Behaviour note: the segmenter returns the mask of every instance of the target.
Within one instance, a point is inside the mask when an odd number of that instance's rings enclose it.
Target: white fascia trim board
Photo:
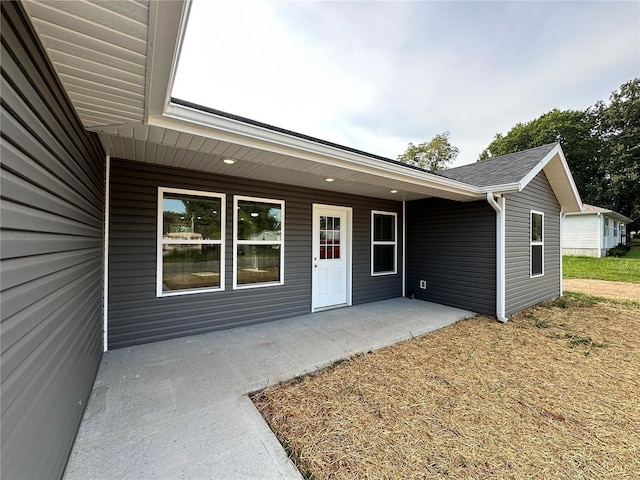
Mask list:
[[[171,97],[171,93],[191,6],[191,0],[172,1],[156,0],[151,0],[149,6],[149,20],[147,44],[147,60],[144,109],[145,113],[145,119],[154,114],[162,114]]]
[[[603,212],[603,214],[607,215],[612,218],[626,224],[634,222],[633,221],[633,220],[617,212],[609,210],[610,211]]]
[[[508,321],[505,312],[506,312],[505,267],[505,241],[506,237],[505,208],[505,197],[501,196],[496,200],[492,192],[487,192],[486,197],[487,201],[496,212],[496,316],[500,322],[504,323]]]
[[[581,216],[596,215],[600,212],[588,212],[583,211],[579,212],[568,212],[563,215],[567,216]]]
[[[392,180],[397,180],[459,194],[474,199],[483,198],[484,194],[480,188],[426,172],[423,172],[337,148],[256,126],[171,104],[167,108],[165,116],[151,116],[148,120],[149,125],[233,143],[334,166],[371,174],[384,176]]]
[[[574,216],[601,215],[605,215],[617,220],[625,224],[632,223],[633,220],[623,215],[611,210],[603,210],[598,212],[591,211],[589,212],[585,211],[579,212],[569,212],[564,215],[569,216]]]
[[[480,189],[484,195],[491,193],[496,195],[500,195],[508,193],[517,193],[522,190],[520,188],[520,183],[515,183],[503,184],[484,187]]]

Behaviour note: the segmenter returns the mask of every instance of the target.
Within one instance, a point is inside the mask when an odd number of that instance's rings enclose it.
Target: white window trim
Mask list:
[[[284,278],[285,238],[285,201],[273,199],[247,196],[234,195],[233,228],[233,290],[240,290],[281,285],[285,284]],[[237,284],[237,245],[254,245],[257,241],[247,240],[238,240],[237,236],[238,208],[238,201],[250,201],[260,203],[279,204],[281,208],[281,235],[279,241],[261,241],[260,244],[265,245],[280,245],[280,281],[276,282],[265,282],[249,284]]]
[[[545,238],[545,225],[544,212],[532,210],[530,210],[529,232],[530,252],[530,263],[529,267],[530,278],[535,278],[544,276],[545,252],[544,242]],[[532,220],[535,213],[541,215],[542,221],[542,241],[532,241]],[[541,256],[542,258],[541,273],[535,275],[532,273],[533,259],[533,245],[538,246],[538,245],[542,246],[542,251]]]
[[[163,297],[220,291],[224,291],[225,287],[225,249],[226,205],[226,195],[219,193],[164,187],[158,187],[157,214],[157,254],[156,277],[156,297]],[[216,287],[180,290],[165,292],[162,287],[163,244],[195,244],[202,245],[207,244],[220,245],[220,286]],[[163,199],[165,193],[171,193],[221,199],[221,240],[163,240]]]
[[[397,274],[398,237],[397,232],[398,227],[397,222],[397,213],[395,212],[372,210],[371,213],[371,276],[380,276]],[[395,250],[393,271],[374,272],[374,247],[377,245],[393,245]],[[374,219],[376,214],[381,215],[394,216],[394,241],[374,241],[375,229]]]

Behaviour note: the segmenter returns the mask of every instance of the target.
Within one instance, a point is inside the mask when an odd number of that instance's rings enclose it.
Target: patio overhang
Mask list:
[[[209,109],[176,100],[169,103],[162,114],[149,116],[146,125],[134,125],[103,127],[96,129],[108,155],[118,158],[233,176],[394,200],[411,200],[430,197],[439,197],[459,201],[468,201],[483,198],[480,189],[417,169],[412,169],[397,162],[271,127],[213,112]],[[232,159],[235,163],[229,166],[224,159]]]

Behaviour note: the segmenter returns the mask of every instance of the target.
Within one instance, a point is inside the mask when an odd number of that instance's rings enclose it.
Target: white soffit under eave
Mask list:
[[[402,177],[373,173],[337,165],[333,165],[213,139],[200,137],[152,126],[131,126],[108,130],[118,130],[108,134],[103,132],[98,135],[109,157],[184,169],[195,170],[217,175],[224,175],[298,186],[394,200],[412,200],[430,197],[439,197],[457,201],[475,201],[476,197],[445,190],[441,187],[417,182],[406,174]],[[233,165],[227,165],[221,160],[232,156],[237,162]],[[334,178],[335,182],[325,182],[326,177]],[[390,190],[399,190],[394,195]]]
[[[42,1],[24,0],[25,9],[75,109],[85,128],[91,129],[99,126],[140,122],[144,122],[144,116],[149,17],[149,0],[121,0],[110,2],[73,1],[55,0]]]
[[[563,213],[582,211],[582,201],[567,163],[561,150],[544,166],[543,170],[560,204]]]
[[[163,116],[154,116],[149,118],[149,125],[177,131],[207,138],[213,138],[242,146],[289,156],[295,159],[311,161],[321,165],[337,167],[355,171],[375,177],[380,176],[390,180],[403,181],[416,185],[453,194],[458,198],[474,199],[483,198],[484,194],[476,187],[443,177],[365,155],[281,132],[178,105],[169,104]]]

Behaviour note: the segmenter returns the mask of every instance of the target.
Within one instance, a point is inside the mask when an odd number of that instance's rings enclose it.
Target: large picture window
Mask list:
[[[372,275],[380,275],[393,274],[397,273],[397,213],[389,212],[372,211]]]
[[[224,289],[223,267],[224,263],[224,228],[225,196],[221,194],[166,188],[158,188],[158,254],[157,295],[162,296]]]
[[[284,201],[248,197],[236,196],[234,208],[234,240],[235,244],[234,257],[234,288],[250,287],[271,285],[284,283],[283,273],[284,265]]]
[[[544,275],[544,214],[540,212],[531,211],[531,224],[530,251],[531,277]]]

